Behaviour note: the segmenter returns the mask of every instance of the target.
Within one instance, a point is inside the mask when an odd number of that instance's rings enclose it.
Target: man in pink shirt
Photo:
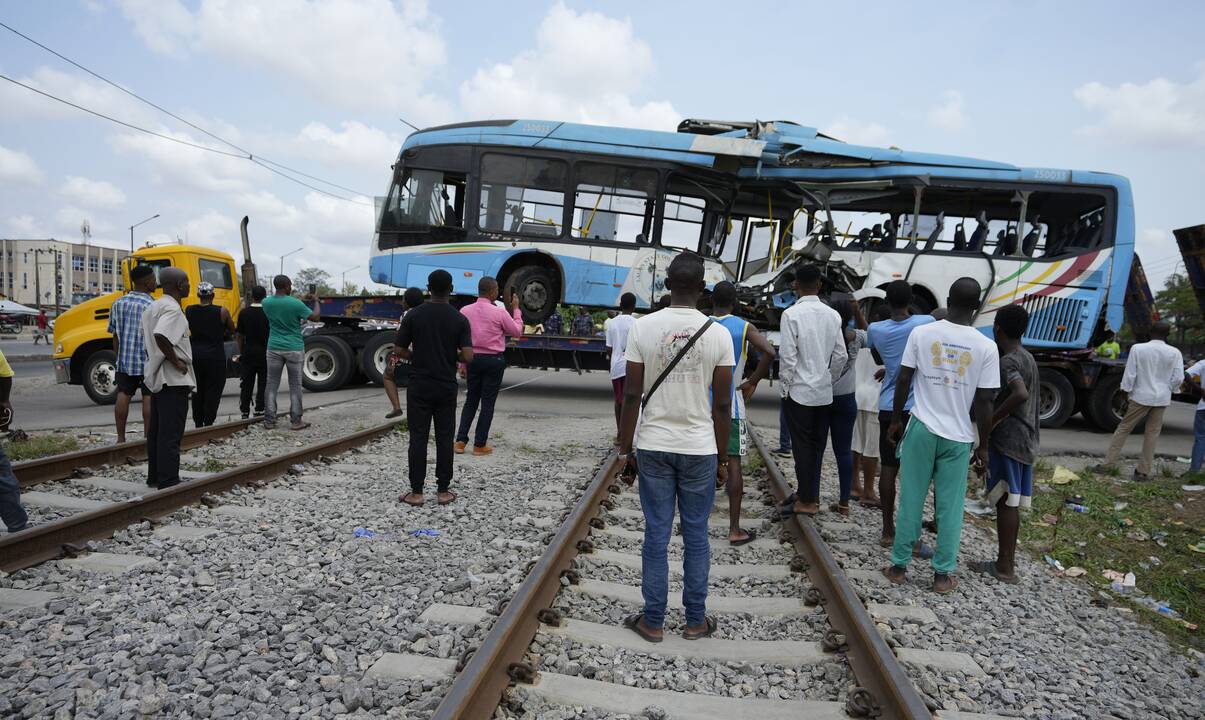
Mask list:
[[[518,308],[518,297],[512,294],[507,311],[495,304],[499,294],[499,285],[493,277],[484,277],[480,280],[478,298],[474,303],[463,308],[461,312],[469,321],[472,335],[473,357],[467,368],[467,393],[454,448],[457,454],[464,454],[469,438],[469,431],[479,406],[481,411],[474,436],[473,455],[489,455],[493,449],[487,442],[497,397],[506,367],[504,352],[506,336],[520,336],[523,330],[522,316]]]

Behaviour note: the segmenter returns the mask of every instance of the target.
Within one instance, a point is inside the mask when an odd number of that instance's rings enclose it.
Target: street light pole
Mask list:
[[[341,281],[340,292],[346,293],[346,282],[345,277],[347,272],[358,269],[360,266],[356,265],[341,272]]]
[[[134,242],[134,229],[139,226],[161,216],[157,212],[156,214],[130,226],[130,252],[133,253],[135,249]]]
[[[291,255],[302,251],[305,247],[301,247],[294,250],[284,254],[280,258],[280,274],[283,275],[284,262],[285,258]]]

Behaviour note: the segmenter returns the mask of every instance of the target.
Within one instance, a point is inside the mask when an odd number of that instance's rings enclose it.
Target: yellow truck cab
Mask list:
[[[131,290],[130,271],[135,264],[148,264],[156,270],[171,266],[184,270],[189,277],[191,293],[183,302],[184,308],[197,302],[195,291],[199,282],[210,282],[215,288],[214,304],[225,306],[236,321],[240,305],[233,257],[215,249],[186,245],[163,245],[137,249],[122,265],[123,290],[92,299],[75,306],[58,316],[55,322],[53,363],[57,382],[82,385],[90,398],[98,404],[112,404],[116,397],[116,357],[111,334],[107,330],[111,307],[115,301]],[[153,294],[157,299],[163,293],[157,289]]]

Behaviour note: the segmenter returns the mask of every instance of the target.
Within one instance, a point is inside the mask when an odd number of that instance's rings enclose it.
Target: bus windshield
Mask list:
[[[441,236],[445,241],[463,237],[463,227],[465,177],[444,170],[406,169],[401,178],[394,182],[385,198],[378,198],[378,214],[379,244],[382,249],[430,242],[433,236]]]

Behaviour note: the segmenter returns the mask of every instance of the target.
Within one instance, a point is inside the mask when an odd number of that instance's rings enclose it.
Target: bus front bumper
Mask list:
[[[70,382],[71,375],[70,370],[70,358],[54,359],[53,362],[56,383],[61,384]]]

